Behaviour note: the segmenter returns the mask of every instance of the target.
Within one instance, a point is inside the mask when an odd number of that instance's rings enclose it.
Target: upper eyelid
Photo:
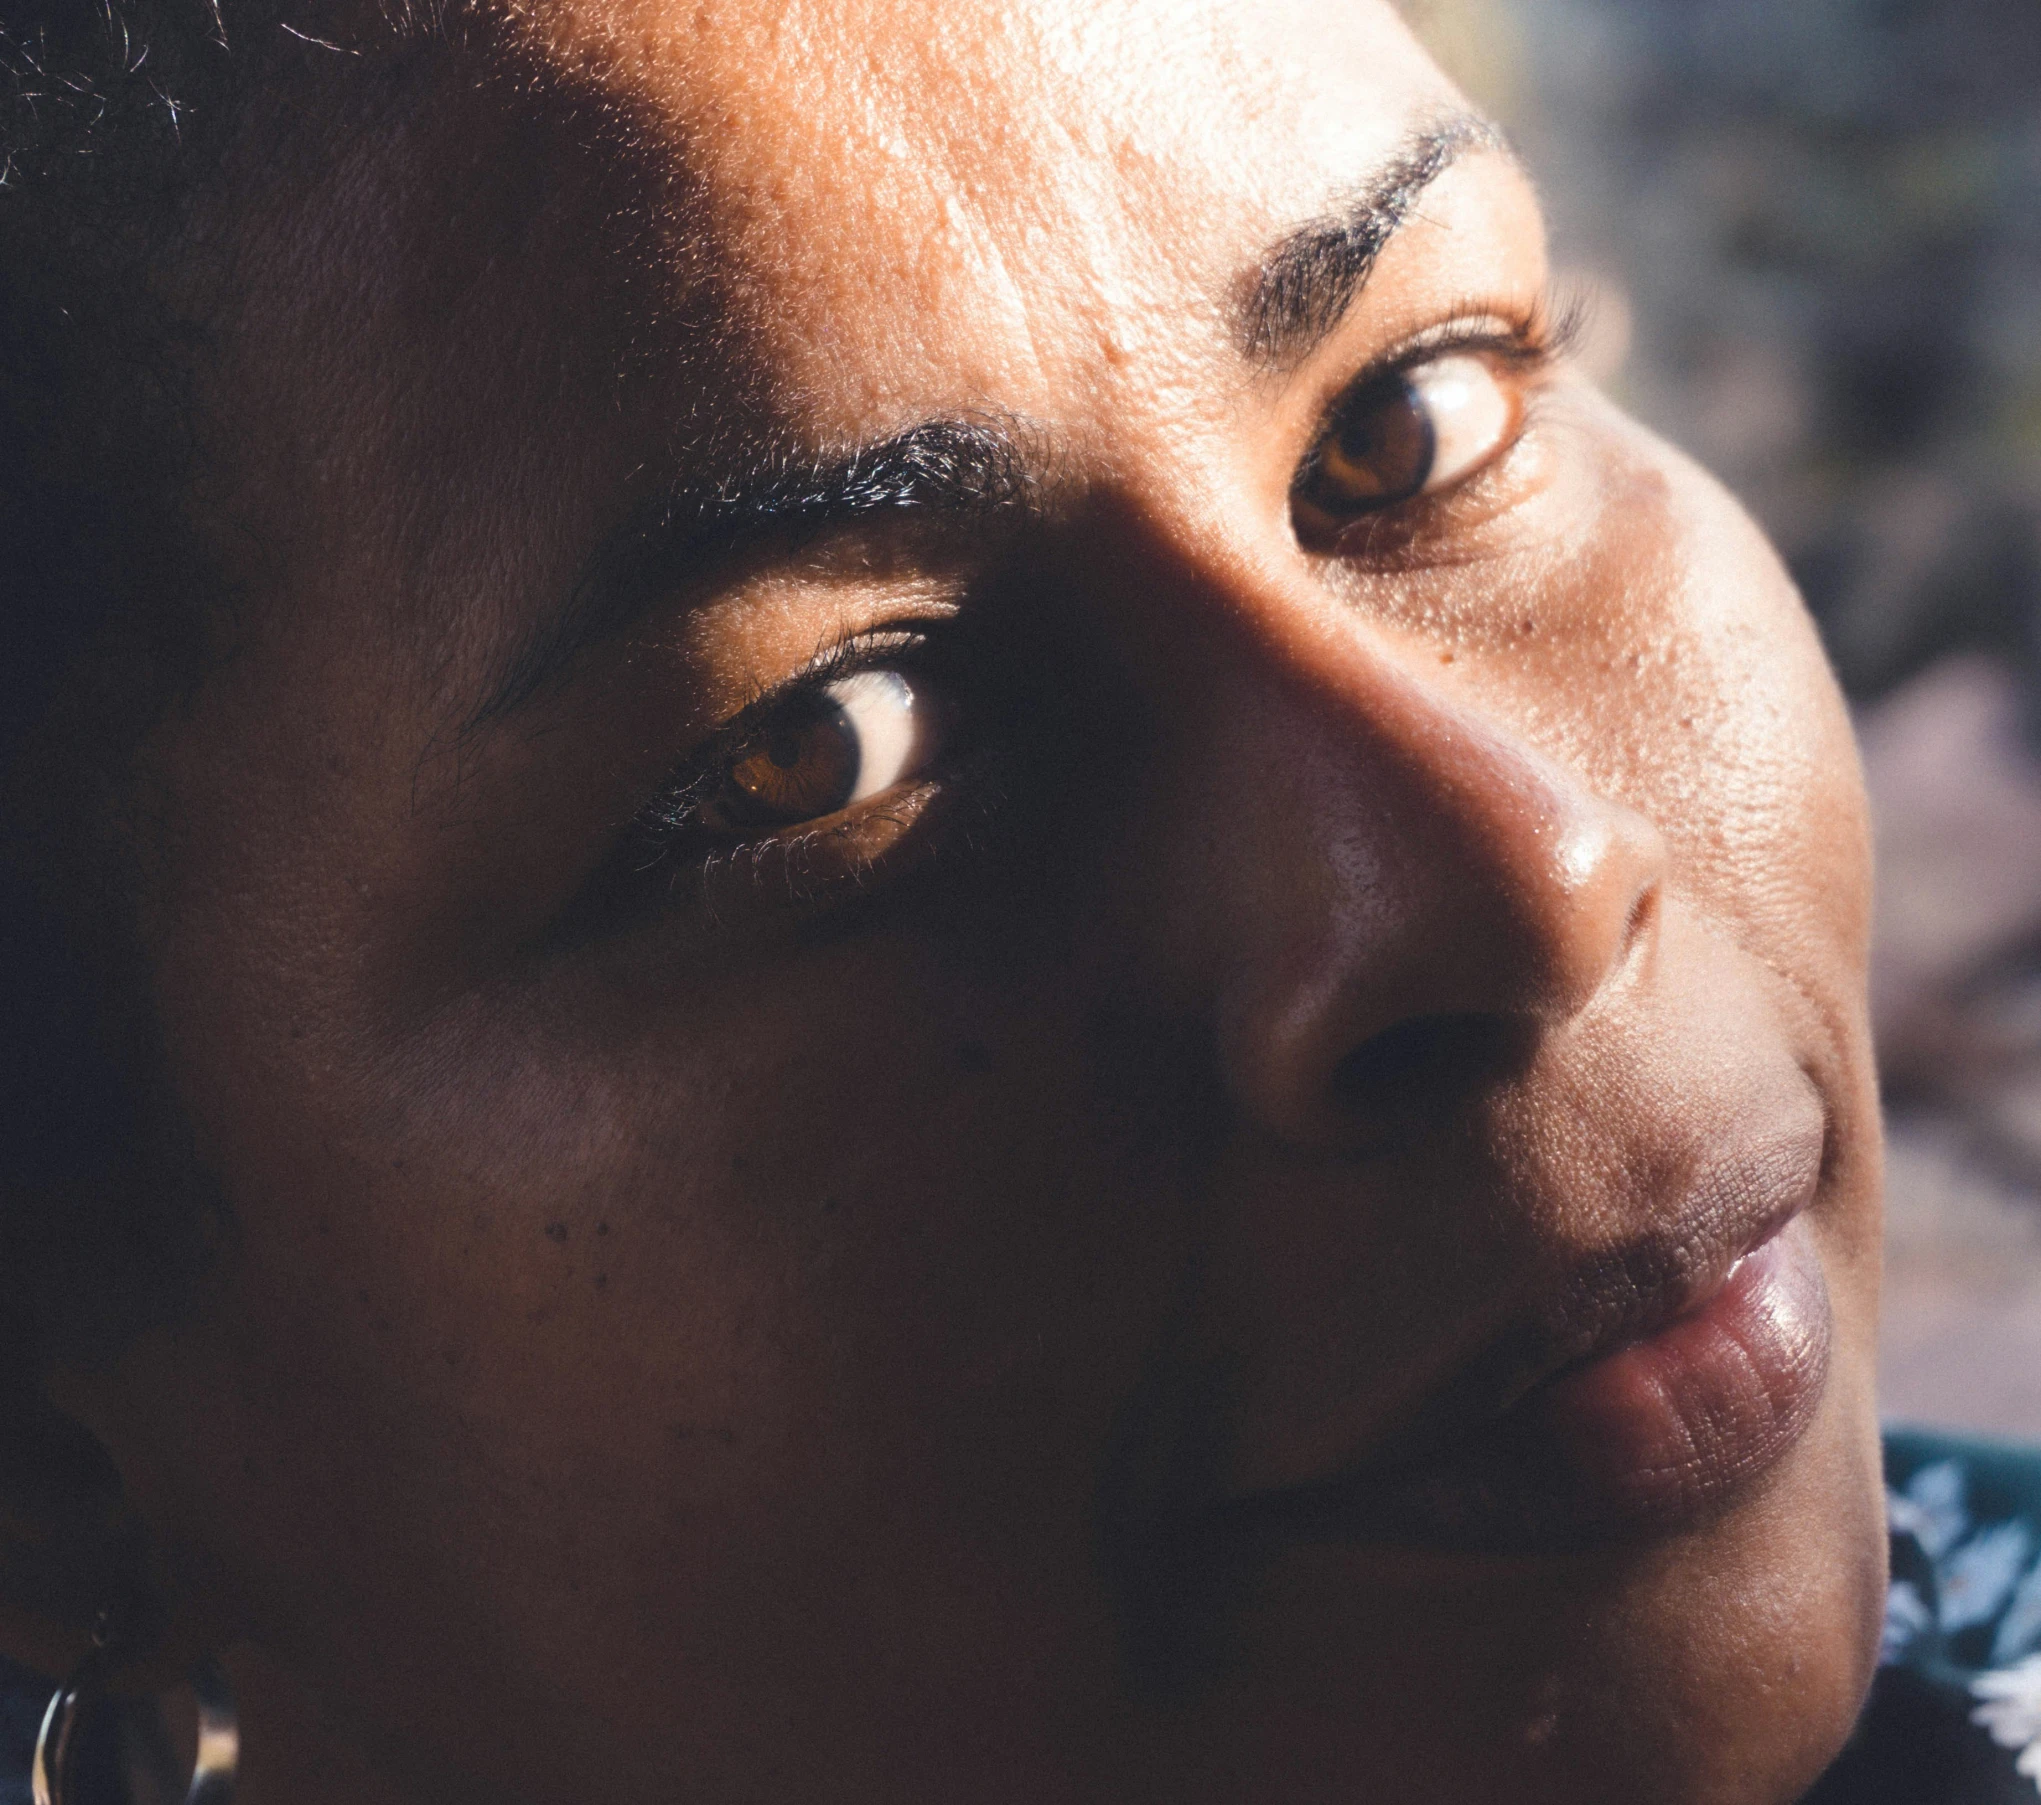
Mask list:
[[[1423,535],[1425,524],[1445,518],[1444,512],[1491,481],[1497,469],[1507,464],[1544,416],[1553,391],[1543,377],[1565,357],[1566,344],[1547,339],[1505,346],[1528,372],[1514,433],[1496,454],[1442,492],[1424,492],[1357,517],[1334,529],[1325,540],[1306,544],[1300,528],[1300,543],[1308,553],[1342,562],[1373,555],[1375,537],[1387,530]],[[1344,388],[1326,414],[1327,423],[1300,464],[1292,484],[1293,498],[1303,488],[1317,464],[1320,450],[1338,417],[1338,409],[1369,382],[1400,367],[1392,362],[1378,367],[1376,377],[1361,376]],[[1357,553],[1350,542],[1357,533],[1366,537],[1370,549]],[[1435,348],[1426,350],[1417,362],[1439,354]]]
[[[678,831],[699,811],[704,783],[713,775],[718,762],[746,740],[772,713],[806,690],[811,692],[859,671],[876,668],[889,656],[907,660],[927,647],[927,632],[898,626],[845,635],[822,646],[799,669],[761,687],[753,697],[682,756],[660,790],[633,813],[633,825],[656,832]]]
[[[1350,376],[1321,406],[1307,448],[1292,478],[1293,490],[1304,482],[1316,465],[1320,449],[1335,430],[1345,409],[1374,383],[1451,355],[1485,353],[1503,359],[1533,380],[1560,364],[1581,330],[1580,318],[1572,309],[1555,316],[1542,296],[1533,310],[1514,319],[1493,310],[1471,312],[1427,328],[1396,345]]]
[[[1350,377],[1330,396],[1320,412],[1314,443],[1331,429],[1343,407],[1377,381],[1453,354],[1483,352],[1503,358],[1520,369],[1534,374],[1561,361],[1580,329],[1574,313],[1552,317],[1542,300],[1536,311],[1517,318],[1493,311],[1472,312],[1429,327],[1382,353]]]
[[[1312,437],[1311,451],[1299,465],[1298,479],[1309,469],[1313,454],[1355,396],[1386,377],[1456,353],[1486,353],[1506,360],[1521,371],[1535,373],[1558,361],[1576,330],[1571,313],[1553,314],[1548,297],[1544,296],[1515,316],[1495,308],[1470,309],[1411,335],[1354,372],[1324,403]],[[918,625],[850,634],[819,648],[800,668],[764,685],[724,722],[710,730],[681,760],[664,787],[635,814],[639,822],[675,826],[676,805],[698,789],[717,759],[774,710],[798,694],[865,667],[876,655],[913,653],[927,646],[928,632]]]
[[[801,666],[782,677],[764,682],[737,711],[709,731],[682,763],[690,763],[728,741],[801,692],[825,687],[831,682],[872,667],[871,661],[891,654],[908,659],[926,647],[927,633],[903,627],[845,634],[824,644]]]

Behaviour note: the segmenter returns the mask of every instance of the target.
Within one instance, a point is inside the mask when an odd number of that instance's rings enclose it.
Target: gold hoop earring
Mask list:
[[[83,1805],[71,1796],[71,1773],[80,1722],[103,1693],[104,1645],[94,1647],[67,1683],[54,1693],[43,1718],[33,1757],[32,1786],[34,1805]],[[198,1749],[185,1805],[230,1805],[238,1765],[239,1743],[237,1712],[231,1688],[216,1662],[208,1658],[193,1669],[189,1680],[198,1701]]]

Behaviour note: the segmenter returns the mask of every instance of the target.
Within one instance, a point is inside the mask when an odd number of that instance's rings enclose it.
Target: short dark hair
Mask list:
[[[202,656],[204,617],[217,591],[183,506],[200,430],[193,399],[204,330],[165,301],[160,277],[195,189],[217,165],[238,101],[261,61],[256,5],[227,0],[0,0],[0,627],[8,651],[0,666],[0,1100],[0,1285],[13,1337],[136,1312],[136,1288],[109,1271],[97,1307],[81,1309],[80,1268],[121,1265],[119,1242],[160,1239],[139,1220],[116,1223],[99,1201],[149,1152],[152,1029],[135,952],[134,897],[120,795],[140,740]]]

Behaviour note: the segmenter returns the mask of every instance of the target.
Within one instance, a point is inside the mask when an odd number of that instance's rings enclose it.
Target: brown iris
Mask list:
[[[743,829],[786,826],[835,814],[854,797],[862,761],[859,735],[845,708],[827,695],[805,698],[769,723],[758,738],[740,748],[726,765],[721,783],[706,812],[722,826]]]
[[[1295,500],[1334,523],[1381,509],[1419,494],[1430,480],[1437,454],[1436,431],[1430,409],[1409,374],[1397,371],[1365,386],[1348,401],[1297,482]]]

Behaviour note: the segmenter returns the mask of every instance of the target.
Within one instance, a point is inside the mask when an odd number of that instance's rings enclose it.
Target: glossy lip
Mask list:
[[[1226,1540],[1374,1542],[1504,1552],[1559,1551],[1676,1533],[1721,1512],[1779,1462],[1811,1423],[1825,1389],[1832,1321],[1823,1268],[1803,1214],[1819,1187],[1821,1145],[1797,1140],[1697,1185],[1666,1229],[1576,1268],[1549,1299],[1511,1326],[1433,1394],[1419,1429],[1375,1446],[1364,1460],[1324,1479],[1233,1500],[1218,1507],[1217,1526]]]

